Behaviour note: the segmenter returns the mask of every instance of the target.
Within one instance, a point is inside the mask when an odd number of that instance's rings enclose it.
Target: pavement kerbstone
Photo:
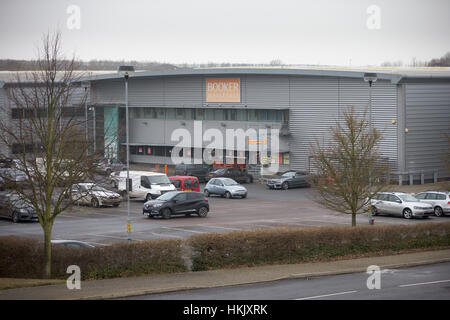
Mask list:
[[[297,278],[307,278],[339,274],[365,272],[370,265],[376,265],[382,268],[392,268],[409,267],[450,261],[450,249],[443,250],[427,251],[395,255],[372,257],[328,262],[263,266],[247,268],[229,269],[156,275],[143,277],[110,279],[90,281],[82,281],[80,290],[68,290],[65,284],[50,285],[37,287],[10,289],[0,291],[0,300],[23,299],[55,299],[62,300],[85,299],[109,299],[159,293],[195,289],[247,284]]]

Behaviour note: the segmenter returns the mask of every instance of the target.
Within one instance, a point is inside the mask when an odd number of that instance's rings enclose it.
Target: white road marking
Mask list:
[[[415,286],[424,285],[440,283],[450,282],[450,280],[443,280],[439,281],[427,282],[411,284],[399,285],[399,287],[406,287]]]
[[[295,300],[306,300],[320,298],[333,296],[342,295],[358,292],[356,291],[347,291],[345,292],[341,292],[329,294],[324,295],[314,296],[302,298],[294,299]]]
[[[171,230],[180,231],[184,231],[194,233],[198,233],[202,234],[205,233],[209,233],[206,231],[199,231],[184,229],[181,227],[160,227],[162,228]]]

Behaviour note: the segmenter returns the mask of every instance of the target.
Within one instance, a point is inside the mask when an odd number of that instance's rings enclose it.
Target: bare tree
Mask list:
[[[26,177],[26,181],[19,183],[5,177],[7,186],[15,193],[34,208],[44,233],[44,252],[45,256],[44,277],[51,277],[51,246],[52,230],[56,217],[62,212],[69,208],[74,200],[70,193],[72,185],[87,180],[93,181],[95,177],[96,161],[101,157],[100,153],[88,152],[92,143],[86,136],[86,122],[84,110],[85,92],[80,87],[80,76],[75,73],[75,60],[64,60],[60,54],[60,33],[53,36],[47,35],[43,38],[42,56],[38,57],[36,71],[31,72],[26,79],[16,76],[16,83],[8,86],[7,95],[11,105],[4,111],[8,116],[0,120],[0,139],[14,155],[17,160],[17,167]],[[2,152],[1,157],[10,155]]]
[[[315,200],[318,204],[335,211],[352,215],[352,226],[356,226],[356,214],[361,212],[368,198],[372,198],[374,194],[383,190],[388,183],[388,163],[383,161],[378,151],[378,145],[382,138],[381,132],[374,128],[370,130],[365,111],[361,117],[357,116],[353,107],[344,111],[342,124],[337,120],[335,127],[330,128],[330,139],[327,144],[316,139],[315,145],[311,145],[312,163],[317,172],[309,182],[318,190],[318,196]]]

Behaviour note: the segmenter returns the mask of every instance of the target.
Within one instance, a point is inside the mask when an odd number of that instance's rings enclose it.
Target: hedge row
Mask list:
[[[82,272],[82,279],[99,279],[153,274],[160,273],[180,272],[187,271],[181,252],[183,241],[175,239],[165,239],[157,240],[127,243],[119,243],[108,246],[91,249],[80,249],[55,245],[52,246],[52,278],[68,278],[66,271],[69,265],[78,265]],[[13,237],[0,237],[0,277],[27,278],[43,278],[43,243],[32,239]]]
[[[204,270],[281,263],[299,263],[317,261],[326,261],[358,256],[385,254],[408,250],[450,246],[450,223],[428,223],[409,226],[380,226],[332,227],[283,228],[196,235],[183,240],[176,239],[153,240],[128,243],[120,243],[93,249],[79,249],[53,245],[52,254],[52,278],[67,278],[66,270],[69,265],[78,265],[81,269],[83,279],[98,279],[166,273]],[[43,242],[30,239],[15,237],[0,237],[0,277],[33,278],[41,278],[43,273]]]
[[[360,256],[391,253],[406,250],[450,246],[450,223],[427,223],[411,226],[379,226],[335,227],[284,228],[244,231],[235,231],[230,233],[195,235],[188,239],[193,250],[193,270],[202,270],[281,263],[297,263],[335,260],[343,257]]]

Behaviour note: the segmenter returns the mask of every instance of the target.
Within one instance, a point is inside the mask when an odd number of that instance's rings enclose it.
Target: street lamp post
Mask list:
[[[377,74],[375,73],[364,73],[364,81],[369,83],[369,132],[371,135],[372,131],[372,84],[377,81]],[[371,198],[373,197],[369,197],[369,204],[368,206],[369,210],[368,214],[369,224],[373,224],[374,220],[371,214]],[[369,190],[371,190],[372,183],[371,182],[371,167],[369,167]]]
[[[83,81],[81,84],[85,91],[85,119],[86,123],[85,130],[86,131],[85,133],[86,143],[88,140],[88,96],[87,91],[89,88],[90,87],[90,83],[86,81]]]
[[[129,123],[128,100],[128,79],[130,75],[134,73],[134,66],[120,66],[118,69],[118,73],[124,77],[125,83],[125,101],[126,111],[125,109],[126,117],[126,157],[127,175],[126,182],[127,204],[127,235],[128,241],[131,241],[131,230],[130,211],[129,180]]]

